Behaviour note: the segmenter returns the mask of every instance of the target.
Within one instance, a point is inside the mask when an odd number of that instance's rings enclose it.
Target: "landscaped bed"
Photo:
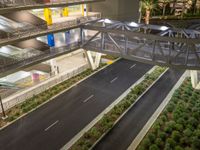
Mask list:
[[[112,128],[115,123],[119,118],[135,101],[151,84],[167,69],[165,68],[158,67],[151,73],[146,75],[144,80],[134,87],[128,95],[112,109],[99,120],[96,124],[79,139],[70,149],[73,150],[87,150],[91,148],[102,136]]]
[[[104,66],[105,66],[105,64],[101,64],[101,65],[98,69],[94,70],[88,69],[85,71],[76,76],[69,79],[59,84],[54,86],[43,92],[37,95],[36,95],[22,103],[17,105],[6,111],[8,118],[4,120],[0,119],[0,127],[2,127],[11,122],[15,120],[21,116],[27,113],[41,105],[49,100],[53,97],[65,90],[69,88],[74,84],[85,78],[90,75]]]
[[[176,90],[171,99],[169,103],[155,122],[143,140],[139,145],[138,150],[184,150],[182,149],[189,150],[200,150],[200,91],[192,88],[191,82],[189,78],[187,78],[180,87],[180,88]]]

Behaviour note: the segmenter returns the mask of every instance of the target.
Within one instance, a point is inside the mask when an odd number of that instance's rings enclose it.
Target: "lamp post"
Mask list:
[[[18,89],[20,88],[16,87],[16,85],[12,83],[6,82],[0,82],[0,89]],[[3,104],[1,94],[0,96],[0,103],[3,116],[2,117],[3,120],[7,118],[8,117],[5,112]]]
[[[2,117],[3,120],[7,118],[8,117],[5,112],[3,105],[2,99],[0,95],[0,102],[3,116]]]

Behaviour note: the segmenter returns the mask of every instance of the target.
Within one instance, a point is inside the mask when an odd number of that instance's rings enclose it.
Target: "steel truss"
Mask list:
[[[107,19],[103,19],[88,23],[82,26],[82,46],[84,49],[98,52],[118,56],[127,59],[159,65],[170,67],[176,67],[185,69],[196,70],[200,69],[200,31],[191,29],[177,29],[165,26],[151,25],[138,24],[133,22],[123,22],[115,21]],[[96,31],[96,34],[91,36],[84,36],[84,30],[91,30]]]

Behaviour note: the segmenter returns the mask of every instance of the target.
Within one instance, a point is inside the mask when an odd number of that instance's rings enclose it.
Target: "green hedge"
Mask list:
[[[138,150],[158,149],[169,150],[173,149],[178,150],[184,150],[182,149],[191,150],[200,150],[200,91],[193,89],[189,77],[183,83],[178,90],[175,91],[169,103],[155,122],[150,130],[138,147]]]
[[[90,149],[93,145],[100,137],[111,129],[118,118],[128,109],[143,92],[166,70],[166,68],[162,68],[158,67],[150,74],[147,74],[142,82],[135,86],[127,96],[112,109],[99,120],[95,125],[78,140],[70,149],[73,150],[86,150]]]
[[[83,79],[88,76],[92,74],[95,70],[87,69],[87,70],[74,77],[71,78],[61,83],[56,85],[41,93],[37,95],[35,95],[31,98],[28,99],[24,102],[20,104],[13,107],[7,111],[6,112],[7,116],[8,114],[8,118],[5,120],[0,119],[0,127],[2,127],[7,124],[7,123],[15,120],[24,114],[32,110],[37,107],[43,103],[47,101],[54,96],[58,94],[64,90],[68,88],[82,79]],[[101,64],[101,65],[97,70],[101,68],[107,64]]]

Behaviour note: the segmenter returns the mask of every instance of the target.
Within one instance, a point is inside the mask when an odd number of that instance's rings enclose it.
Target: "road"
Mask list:
[[[116,125],[98,144],[94,147],[94,150],[126,150],[133,140],[137,135],[155,111],[165,98],[176,83],[183,73],[185,71],[181,70],[176,71],[170,69],[161,77],[145,95],[141,97],[141,98],[127,113]]]
[[[0,150],[55,150],[59,149],[67,143],[98,115],[134,83],[146,73],[153,66],[132,61],[121,60],[101,71],[92,76],[64,93],[60,95],[54,100],[49,102],[33,112],[17,121],[15,123],[0,131]]]

